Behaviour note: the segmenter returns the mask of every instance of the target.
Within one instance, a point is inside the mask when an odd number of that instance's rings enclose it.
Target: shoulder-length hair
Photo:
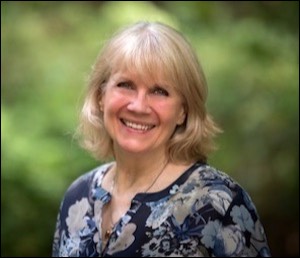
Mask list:
[[[152,78],[156,78],[157,74],[162,77],[179,93],[182,98],[186,114],[185,122],[177,128],[169,140],[167,149],[170,160],[174,162],[179,162],[206,161],[208,155],[214,148],[213,139],[217,133],[221,132],[208,113],[205,105],[207,98],[207,84],[203,71],[196,55],[190,44],[181,33],[167,25],[156,22],[138,22],[122,30],[116,34],[107,42],[98,56],[90,74],[88,82],[88,90],[81,113],[80,123],[78,129],[80,142],[83,147],[92,153],[94,157],[100,160],[107,160],[114,157],[113,143],[111,138],[104,126],[102,111],[100,109],[99,102],[105,89],[107,80],[108,81],[113,70],[125,68],[130,69]]]

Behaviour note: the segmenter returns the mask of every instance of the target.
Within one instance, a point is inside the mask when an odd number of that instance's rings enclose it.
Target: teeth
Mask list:
[[[123,121],[126,126],[136,130],[145,131],[152,129],[155,126],[151,125],[139,124],[132,122],[124,120]]]

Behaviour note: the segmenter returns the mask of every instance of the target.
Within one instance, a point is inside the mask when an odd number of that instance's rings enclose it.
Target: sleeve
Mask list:
[[[52,247],[52,257],[59,257],[59,252],[61,228],[61,210],[63,203],[62,201],[60,207],[60,208],[57,216],[55,229],[54,233],[54,237]]]
[[[252,257],[267,257],[271,256],[264,229],[261,223],[256,209],[250,197],[246,191],[239,187],[228,208],[223,216],[218,219],[209,221],[202,232],[203,234],[202,243],[207,247],[212,248],[212,254],[215,256]]]
[[[86,217],[91,209],[91,205],[89,198],[90,189],[93,177],[93,173],[87,173],[75,180],[66,191],[64,196],[61,202],[56,222],[52,247],[52,257],[71,256],[78,256],[78,253],[81,251],[80,246],[81,240],[79,236],[80,230],[83,230],[86,225]]]

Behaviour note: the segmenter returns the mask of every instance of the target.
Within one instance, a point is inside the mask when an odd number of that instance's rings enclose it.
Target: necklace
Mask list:
[[[148,193],[148,191],[152,188],[164,171],[168,163],[168,159],[165,164],[164,164],[162,168],[155,177],[154,179],[151,183],[143,192],[144,193]],[[113,230],[113,229],[116,224],[111,221],[111,227],[105,231],[104,238],[106,242],[109,238]],[[110,191],[111,195],[113,196],[114,191],[116,182],[116,174],[118,173],[115,173],[112,183]],[[112,220],[112,218],[110,219]]]

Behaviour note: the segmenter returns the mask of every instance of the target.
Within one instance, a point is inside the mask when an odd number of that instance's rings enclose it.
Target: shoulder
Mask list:
[[[216,189],[224,189],[222,190],[229,189],[233,192],[241,190],[244,190],[242,186],[233,178],[230,175],[223,171],[218,169],[217,168],[207,164],[202,164],[196,163],[195,166],[194,173],[199,179],[203,187],[211,188]]]
[[[185,185],[193,186],[197,190],[193,192],[197,197],[198,200],[201,200],[201,203],[209,204],[218,212],[223,215],[229,210],[229,206],[236,205],[244,205],[247,209],[251,210],[255,210],[254,205],[248,193],[239,183],[226,173],[212,166],[205,164],[196,163],[193,167],[193,170],[188,179]]]
[[[248,193],[243,187],[227,174],[211,166],[202,164],[195,167],[188,180],[194,187],[194,199],[196,200],[193,205],[193,215],[197,222],[205,220],[202,231],[201,243],[207,248],[212,251],[215,256],[220,256],[224,257],[235,256],[241,257],[242,256],[252,257],[259,256],[269,256],[270,252],[262,224],[255,206]]]
[[[241,188],[242,188],[237,181],[236,181],[230,176],[226,173],[210,165],[201,163],[195,163],[191,168],[190,179],[192,179],[197,178],[199,183],[202,187],[213,188],[219,188],[224,189],[224,187],[231,189],[232,191],[236,191]]]
[[[111,165],[113,163],[107,163],[99,166],[91,170],[86,172],[78,177],[70,184],[65,193],[64,198],[65,202],[67,200],[73,199],[73,202],[77,200],[79,200],[85,197],[89,198],[91,194],[92,189],[99,186],[101,183],[103,177]]]

